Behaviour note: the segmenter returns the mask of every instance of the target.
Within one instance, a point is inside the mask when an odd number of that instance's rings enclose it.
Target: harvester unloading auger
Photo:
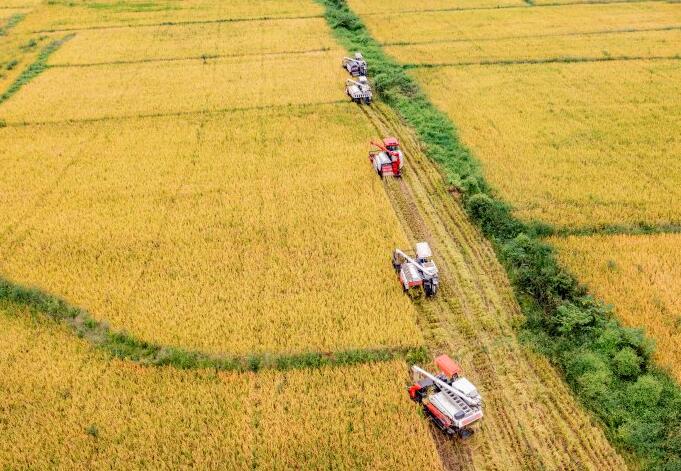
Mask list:
[[[367,76],[367,64],[360,52],[356,52],[353,57],[355,58],[345,57],[342,60],[342,67],[346,69],[353,77],[363,76]]]
[[[411,257],[399,249],[395,249],[393,253],[392,260],[393,266],[398,274],[400,282],[405,292],[416,289],[421,289],[421,287],[427,296],[433,296],[437,293],[439,284],[439,273],[436,265],[432,260],[432,252],[428,242],[420,242],[416,244],[416,258]]]
[[[369,158],[375,170],[380,177],[391,176],[400,177],[404,163],[404,155],[400,148],[398,140],[393,137],[386,137],[379,143],[372,141],[371,144],[376,148],[369,151]]]
[[[461,367],[445,354],[435,358],[435,363],[440,371],[436,376],[415,365],[411,368],[417,380],[409,389],[409,394],[411,399],[421,404],[426,415],[442,432],[449,436],[457,436],[464,439],[469,437],[474,433],[470,426],[483,417],[482,398],[474,385],[467,379],[461,375]]]

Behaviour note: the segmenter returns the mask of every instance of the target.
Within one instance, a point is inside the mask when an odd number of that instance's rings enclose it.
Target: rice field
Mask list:
[[[655,235],[599,235],[584,237],[555,238],[550,240],[559,250],[563,262],[600,297],[614,306],[617,314],[628,326],[643,327],[656,342],[658,361],[666,367],[681,381],[681,283],[681,269],[678,263],[681,258],[681,234],[659,234]]]
[[[119,33],[115,42],[110,41],[111,31],[98,29],[81,31],[70,41],[69,46],[59,50],[49,60],[50,65],[80,65],[113,62],[133,62],[140,61],[214,58],[218,56],[258,56],[262,54],[294,54],[326,49],[337,49],[336,43],[327,33],[327,26],[323,18],[305,18],[301,19],[197,24],[166,25],[129,28]],[[281,63],[264,65],[274,71],[280,69]]]
[[[358,126],[352,108],[343,104],[323,107],[229,113],[187,118],[163,118],[4,128],[2,160],[17,171],[2,176],[9,196],[3,203],[5,232],[0,273],[20,283],[38,286],[89,310],[97,317],[151,341],[214,352],[323,351],[361,347],[420,345],[413,307],[400,293],[386,255],[404,241],[380,184],[365,166],[366,144],[373,134],[367,123]],[[19,185],[18,175],[36,173],[30,187]],[[320,124],[323,134],[308,126],[310,120]]]
[[[474,43],[508,38],[554,36],[552,35],[656,29],[681,26],[681,12],[676,4],[657,2],[639,2],[635,3],[570,5],[554,7],[522,8],[505,8],[484,10],[419,12],[396,15],[389,14],[363,15],[362,19],[377,40],[387,45],[402,44],[448,43],[458,41],[470,41]],[[390,1],[381,3],[387,9]],[[457,57],[451,56],[451,62],[455,61]]]
[[[451,42],[417,43],[384,47],[386,52],[401,62],[409,64],[440,64],[457,65],[525,62],[560,61],[566,62],[584,60],[609,60],[635,58],[644,59],[681,56],[681,26],[677,29],[669,29],[625,32],[567,33],[543,36],[514,37],[501,39],[455,40]]]
[[[677,183],[681,177],[681,167],[676,156],[681,150],[681,101],[675,91],[681,72],[678,60],[663,61],[623,61],[533,65],[452,67],[414,70],[413,74],[425,88],[436,104],[455,120],[464,141],[476,152],[490,181],[506,200],[512,203],[518,216],[526,220],[538,220],[562,228],[593,226],[602,224],[665,223],[681,220],[681,206],[668,203],[681,197]]]
[[[349,0],[348,3],[352,10],[358,14],[365,16],[372,15],[389,15],[417,11],[444,10],[477,9],[492,8],[514,6],[523,6],[528,5],[522,0],[424,0],[420,1],[408,0],[398,0],[387,2],[384,0]]]
[[[70,333],[46,321],[33,320],[15,307],[2,305],[0,311],[0,462],[4,468],[161,468],[165,467],[249,469],[282,469],[291,464],[300,469],[339,468],[404,469],[414,464],[427,470],[441,467],[425,423],[419,420],[400,384],[407,366],[400,362],[323,370],[280,373],[218,373],[209,370],[185,371],[169,367],[149,368],[107,359]]]
[[[49,73],[40,75],[22,89],[22,93],[5,103],[0,113],[0,117],[10,123],[65,121],[199,112],[231,109],[338,101],[344,97],[344,71],[338,66],[340,51],[332,51],[286,56],[235,57],[210,60],[202,60],[107,65],[91,67],[69,67],[50,69]],[[295,83],[302,74],[308,78],[303,82]],[[31,105],[40,102],[40,108]],[[277,73],[267,73],[277,69]]]
[[[178,0],[127,0],[123,2],[113,2],[98,0],[52,0],[48,2],[40,2],[21,26],[21,30],[35,32],[108,28],[124,28],[131,25],[159,25],[166,23],[247,21],[260,18],[302,17],[321,16],[322,8],[313,1],[287,0],[231,0],[227,2],[219,0],[193,0],[189,2]]]

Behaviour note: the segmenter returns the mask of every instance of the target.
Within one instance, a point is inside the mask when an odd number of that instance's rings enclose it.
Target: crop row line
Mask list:
[[[568,3],[562,2],[535,4],[527,2],[520,3],[516,5],[507,5],[472,7],[449,7],[425,9],[416,9],[410,10],[392,11],[388,14],[381,12],[372,12],[362,13],[362,16],[391,16],[397,14],[401,15],[405,14],[433,13],[446,12],[462,12],[488,10],[534,9],[538,8],[557,7],[569,7],[581,5],[610,5],[640,3],[673,3],[673,1],[665,0],[616,0],[610,1],[588,0],[576,1]]]
[[[681,233],[681,224],[676,224],[672,223],[666,224],[653,224],[642,222],[635,224],[612,224],[593,226],[569,228],[554,228],[550,226],[541,226],[538,233],[543,237],[558,237],[581,236],[606,235],[642,235],[665,234],[677,234]]]
[[[301,55],[310,53],[325,52],[332,50],[328,47],[304,50],[272,52],[231,54],[203,54],[195,56],[148,58],[133,60],[127,60],[109,61],[85,63],[71,63],[49,64],[48,68],[73,68],[102,66],[121,65],[138,64],[164,62],[195,61],[201,61],[206,62],[213,59],[235,58],[248,57],[272,56],[287,55]]]
[[[129,115],[111,116],[104,116],[92,118],[84,118],[48,121],[23,121],[19,122],[3,121],[2,124],[5,127],[20,127],[52,125],[75,124],[134,119],[193,116],[244,112],[275,109],[298,108],[303,108],[315,106],[336,105],[341,105],[345,106],[352,105],[348,100],[329,100],[329,101],[298,103],[270,104],[245,107],[238,107],[211,109],[205,109],[156,113],[142,113]]]
[[[474,43],[485,42],[493,42],[506,40],[523,39],[548,38],[560,37],[589,36],[639,33],[646,32],[661,32],[681,30],[681,25],[670,25],[670,26],[646,28],[627,28],[603,30],[583,31],[584,32],[575,31],[559,33],[550,33],[532,34],[509,36],[492,36],[481,38],[454,38],[416,41],[405,41],[385,42],[379,43],[384,47],[389,46],[393,47],[436,44],[463,43],[474,42]]]
[[[104,322],[95,319],[86,310],[69,305],[66,301],[34,288],[27,288],[0,277],[0,303],[26,308],[32,315],[40,315],[67,326],[78,337],[86,340],[95,347],[106,352],[112,357],[129,361],[148,366],[167,366],[183,369],[213,369],[221,371],[257,371],[264,369],[287,370],[313,368],[346,366],[366,363],[385,362],[397,359],[402,359],[408,362],[422,362],[426,356],[425,347],[397,348],[350,349],[331,352],[307,352],[295,354],[267,353],[255,353],[247,355],[235,355],[231,354],[217,355],[147,342],[122,331],[114,331]]]
[[[448,184],[456,190],[469,217],[493,243],[499,259],[506,269],[523,312],[525,321],[519,332],[523,339],[562,371],[568,384],[587,410],[597,417],[610,441],[649,469],[677,469],[681,464],[681,442],[677,439],[681,426],[681,388],[668,373],[659,369],[653,359],[654,347],[642,330],[623,327],[610,309],[588,293],[587,289],[558,263],[553,247],[543,242],[532,228],[515,217],[507,203],[500,199],[484,178],[479,162],[460,140],[450,118],[433,105],[414,78],[398,63],[386,54],[345,0],[318,0],[326,9],[326,19],[341,44],[349,51],[360,50],[371,65],[376,92],[411,127],[424,146],[426,155],[440,165]],[[641,391],[654,391],[643,404],[643,409],[639,408]],[[622,367],[627,359],[635,368]]]
[[[170,26],[179,26],[203,24],[237,23],[244,22],[271,21],[284,21],[293,20],[323,18],[323,15],[301,15],[297,16],[267,16],[255,17],[233,18],[221,18],[206,20],[193,20],[170,22],[172,21],[154,23],[132,24],[108,25],[99,25],[69,28],[65,28],[45,29],[32,31],[32,33],[49,33],[60,32],[100,30],[153,27]]]
[[[434,68],[457,67],[480,66],[492,66],[535,65],[559,63],[565,64],[580,63],[603,62],[615,62],[638,61],[678,60],[681,59],[681,55],[678,54],[670,56],[607,56],[599,57],[577,56],[565,56],[537,59],[521,59],[469,61],[446,63],[434,63],[404,64],[403,69],[423,69]]]

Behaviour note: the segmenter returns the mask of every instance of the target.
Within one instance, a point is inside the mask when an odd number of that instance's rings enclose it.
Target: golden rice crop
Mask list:
[[[349,0],[348,2],[352,10],[358,14],[388,14],[400,12],[446,9],[453,9],[489,8],[514,5],[521,6],[528,5],[522,0],[458,0],[454,2],[451,0],[423,0],[419,1],[409,0]]]
[[[166,25],[150,27],[138,27],[113,30],[88,30],[79,32],[69,43],[54,54],[50,59],[49,64],[82,64],[118,61],[134,61],[152,59],[169,59],[208,56],[253,55],[265,53],[275,53],[294,52],[336,48],[335,41],[328,35],[325,21],[320,18],[198,24]]]
[[[172,467],[248,469],[253,445],[253,435],[250,429],[252,403],[247,400],[252,376],[205,371],[183,371],[168,367],[145,368],[121,361],[107,361],[104,355],[93,351],[87,342],[75,338],[71,332],[52,323],[33,319],[24,311],[2,305],[0,310],[0,464],[6,469],[49,468],[71,469],[140,468],[154,469]]]
[[[543,8],[509,8],[467,11],[412,13],[396,15],[364,15],[363,19],[376,39],[382,42],[392,43],[397,42],[420,43],[440,41],[448,42],[453,39],[472,40],[482,39],[486,40],[522,36],[546,34],[581,33],[586,32],[668,27],[681,25],[681,10],[675,5],[656,2],[645,2],[628,4],[605,4],[573,5]]]
[[[65,329],[48,322],[32,319],[22,310],[4,306],[0,310],[0,463],[6,468],[113,468],[282,469],[290,466],[299,469],[405,469],[413,465],[429,470],[441,467],[428,431],[427,422],[418,416],[417,408],[408,400],[403,381],[406,376],[406,364],[399,362],[332,369],[289,372],[262,372],[257,375],[216,373],[208,370],[189,371],[163,367],[143,367],[116,360],[110,361]]]
[[[626,325],[644,328],[657,344],[657,357],[661,364],[669,368],[677,378],[681,381],[681,268],[678,262],[681,258],[681,234],[662,234],[658,235],[634,236],[626,235],[556,238],[551,240],[559,250],[560,259],[582,280],[587,283],[592,291],[615,307],[616,312]]]
[[[651,58],[681,55],[681,30],[618,33],[576,34],[569,33],[562,35],[517,37],[497,40],[487,40],[483,39],[438,43],[429,43],[389,46],[385,48],[386,52],[401,62],[418,64],[423,63],[435,64],[481,62],[542,60],[547,59],[592,58],[632,57]]]
[[[196,0],[188,1],[166,0],[133,0],[121,2],[78,0],[54,0],[49,2],[45,2],[34,10],[21,25],[21,29],[27,31],[38,31],[62,29],[79,29],[113,27],[131,25],[158,24],[170,22],[229,21],[244,19],[282,17],[321,16],[324,9],[314,1],[286,0]]]
[[[411,303],[402,295],[389,262],[391,250],[405,241],[380,181],[372,172],[365,154],[373,132],[368,123],[360,121],[352,104],[315,108],[241,112],[181,118],[157,118],[0,129],[4,173],[0,174],[4,199],[0,211],[4,235],[0,259],[0,273],[23,284],[35,284],[90,310],[94,315],[147,340],[216,352],[287,351],[330,350],[359,347],[410,346],[421,343]]]
[[[443,468],[430,436],[428,423],[418,412],[418,408],[409,400],[405,385],[407,368],[403,361],[332,369],[324,369],[285,373],[269,372],[257,375],[255,397],[259,405],[261,441],[256,442],[254,455],[257,463],[264,469],[422,469],[435,470]]]
[[[204,62],[200,60],[81,67],[50,68],[27,85],[0,108],[0,117],[8,121],[33,122],[171,113],[181,113],[247,107],[325,102],[346,99],[344,87],[346,75],[340,66],[341,51],[336,50],[302,55],[257,57],[235,57]]]
[[[565,228],[603,223],[667,222],[681,220],[681,205],[668,203],[680,198],[681,168],[676,157],[681,151],[681,99],[676,91],[681,75],[678,60],[649,62],[631,61],[537,65],[448,67],[438,69],[414,70],[414,74],[438,106],[449,114],[459,128],[463,140],[483,163],[485,173],[490,181],[515,208],[518,215],[525,219],[539,219]]]

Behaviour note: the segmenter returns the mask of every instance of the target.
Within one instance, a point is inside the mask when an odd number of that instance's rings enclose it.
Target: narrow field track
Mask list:
[[[485,400],[485,418],[473,438],[465,442],[446,440],[433,428],[433,436],[446,469],[508,470],[533,469],[572,470],[588,469],[611,470],[627,468],[625,462],[609,444],[602,432],[571,395],[559,374],[545,359],[533,353],[517,341],[513,327],[523,320],[510,285],[490,243],[472,226],[461,206],[449,191],[435,165],[427,159],[417,141],[386,106],[378,104],[361,110],[380,136],[396,135],[407,155],[403,179],[385,179],[385,188],[411,243],[426,239],[433,248],[442,277],[440,291],[435,299],[417,301],[421,327],[433,354],[448,353],[460,362],[466,374],[479,388]]]

